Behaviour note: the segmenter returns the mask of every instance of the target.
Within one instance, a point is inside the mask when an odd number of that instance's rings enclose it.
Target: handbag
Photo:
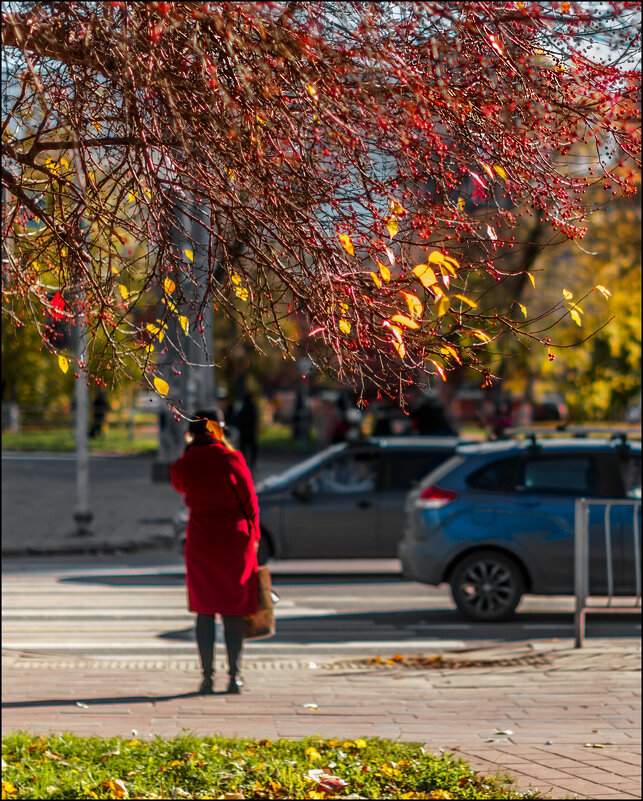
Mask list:
[[[257,602],[257,608],[254,614],[244,616],[244,639],[261,639],[273,636],[276,630],[274,612],[275,593],[271,590],[271,579],[268,567],[264,565],[258,568],[258,574],[257,589],[258,593]]]

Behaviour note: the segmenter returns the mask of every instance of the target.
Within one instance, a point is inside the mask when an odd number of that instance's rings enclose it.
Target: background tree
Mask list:
[[[95,369],[124,371],[132,358],[147,381],[165,395],[159,362],[170,360],[179,371],[190,336],[209,348],[206,308],[232,317],[257,347],[264,340],[290,357],[304,350],[317,367],[361,388],[370,382],[401,398],[419,371],[442,376],[466,363],[491,380],[488,344],[506,331],[527,341],[543,341],[542,322],[516,317],[500,294],[471,292],[486,275],[499,285],[513,274],[503,267],[506,251],[535,244],[517,240],[512,231],[523,217],[537,217],[566,239],[583,237],[587,190],[600,184],[613,194],[633,194],[640,147],[639,72],[630,55],[638,52],[640,3],[620,3],[209,3],[40,2],[5,4],[3,15],[4,80],[3,183],[12,196],[3,213],[3,229],[14,234],[3,279],[3,310],[16,325],[33,324],[41,332],[53,289],[67,299],[59,314],[82,317],[90,331]],[[305,338],[295,342],[283,322],[294,314],[308,322]],[[591,148],[591,159],[582,171],[567,157],[578,142]],[[159,301],[153,322],[132,314],[153,295]],[[195,261],[194,224],[203,229],[208,258]],[[36,235],[28,230],[29,220],[38,222]]]

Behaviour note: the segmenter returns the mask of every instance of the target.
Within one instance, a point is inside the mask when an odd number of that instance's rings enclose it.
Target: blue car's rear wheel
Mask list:
[[[498,621],[507,619],[512,615],[525,591],[525,583],[522,571],[514,560],[504,554],[489,550],[485,550],[470,554],[457,563],[451,573],[450,584],[453,599],[460,612],[470,619],[478,621]]]

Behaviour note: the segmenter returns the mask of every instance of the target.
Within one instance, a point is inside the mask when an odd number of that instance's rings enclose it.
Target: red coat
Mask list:
[[[258,502],[250,472],[241,454],[215,441],[208,445],[191,446],[170,468],[171,481],[175,489],[185,494],[185,501],[190,511],[185,550],[189,610],[195,613],[233,615],[253,614],[256,610],[257,594],[257,560],[255,544],[260,539]]]

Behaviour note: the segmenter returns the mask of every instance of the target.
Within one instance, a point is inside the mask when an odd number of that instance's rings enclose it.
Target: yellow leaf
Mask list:
[[[402,343],[403,341],[402,333],[401,329],[393,325],[387,320],[382,323],[383,326],[388,327],[395,338],[397,342]]]
[[[444,261],[444,255],[440,252],[436,250],[432,252],[429,256],[428,261],[429,264],[436,264],[441,265]]]
[[[601,285],[597,285],[593,288],[597,290],[603,295],[603,296],[606,300],[607,299],[611,296],[611,292],[605,287]]]
[[[446,346],[441,347],[441,353],[452,356],[456,360],[458,364],[461,364],[461,360],[457,351],[455,348],[449,345],[444,345]]]
[[[60,158],[60,162],[65,168],[69,168],[69,163],[67,159],[63,157]]]
[[[341,318],[339,322],[339,328],[342,333],[347,334],[351,332],[352,327],[350,322],[344,318]]]
[[[193,251],[189,249],[186,249],[183,251],[186,257],[190,262],[194,262],[194,256]]]
[[[189,331],[189,322],[187,317],[182,315],[181,314],[178,318],[180,324],[186,336],[188,335]]]
[[[69,367],[69,363],[67,358],[62,355],[58,355],[58,361],[59,367],[65,375],[68,371]]]
[[[437,317],[439,318],[445,315],[448,311],[450,307],[450,298],[444,294],[437,302],[436,311]]]
[[[435,285],[431,286],[431,290],[434,294],[436,298],[445,297],[445,293],[440,286],[436,283]]]
[[[347,234],[339,234],[338,238],[340,242],[344,248],[350,255],[354,255],[354,247],[352,242],[350,238]]]
[[[132,191],[128,191],[128,199],[130,203],[134,203],[136,198],[133,192]]]
[[[174,291],[176,287],[175,282],[171,278],[167,277],[164,281],[164,289],[166,293],[171,295]]]
[[[387,227],[390,237],[393,238],[397,233],[399,228],[398,221],[392,217],[387,219]]]
[[[378,260],[377,261],[378,266],[380,274],[384,282],[389,282],[391,274],[389,268]]]
[[[88,174],[88,178],[90,179],[91,183],[95,183],[95,173],[90,171]]]
[[[491,337],[490,337],[485,333],[479,330],[475,330],[473,333],[475,337],[479,339],[484,342],[491,342]]]
[[[128,294],[129,294],[126,286],[122,284],[119,284],[119,291],[121,296],[123,300],[127,300],[128,298]]]
[[[95,121],[92,121],[92,123],[96,130],[100,133],[101,131],[101,127],[99,123]]]
[[[562,293],[565,300],[569,300],[573,297],[573,293],[566,289],[562,289]]]
[[[158,337],[159,342],[162,342],[164,335],[163,331],[160,327],[150,323],[146,324],[146,329],[153,335]]]
[[[522,313],[526,320],[527,316],[527,311],[526,307],[522,304],[516,301],[516,302]]]
[[[400,314],[396,314],[391,317],[391,321],[398,323],[403,326],[407,328],[413,329],[417,329],[420,327],[418,323],[410,318],[404,315]]]
[[[414,267],[412,271],[418,278],[424,287],[428,288],[437,283],[437,278],[433,270],[426,264],[419,264]]]
[[[8,781],[2,780],[2,796],[4,799],[5,795],[13,795],[18,792],[16,787],[12,783]]]
[[[472,308],[477,308],[478,304],[465,296],[464,296],[460,294],[455,294],[454,297],[464,302],[470,306]]]
[[[244,302],[248,300],[249,294],[248,288],[236,286],[235,291],[236,296],[240,298]]]
[[[317,101],[318,99],[318,93],[316,89],[313,85],[310,84],[306,86],[309,93],[313,98],[313,99]]]
[[[426,798],[433,799],[453,799],[454,797],[449,791],[442,789],[433,789]]]
[[[169,384],[164,380],[158,377],[155,377],[153,383],[158,393],[164,396],[168,395],[169,389]]]
[[[578,326],[582,326],[582,321],[580,316],[578,312],[574,307],[570,311],[570,315],[572,319]]]
[[[459,197],[457,202],[458,204],[459,209],[462,211],[464,211],[465,207],[465,200],[461,197]]]
[[[140,740],[136,739],[128,740],[126,744],[130,747],[132,747],[140,745]]]
[[[177,766],[184,764],[183,761],[179,760],[174,760],[170,763],[170,767],[174,767]],[[207,423],[206,428],[208,430],[212,430],[214,429],[210,429],[210,425],[214,422],[212,421],[208,421],[208,425]]]
[[[389,203],[389,207],[392,213],[397,215],[401,215],[406,213],[406,209],[395,199],[390,199]]]
[[[103,782],[103,786],[111,791],[113,798],[119,799],[128,798],[128,792],[125,783],[119,779],[109,780],[110,781]]]
[[[404,293],[405,299],[412,319],[420,319],[422,315],[423,311],[423,307],[421,301],[414,294],[410,293]]]
[[[339,301],[337,305],[340,310],[342,314],[346,314],[348,311],[348,305],[347,303],[343,301]]]
[[[405,357],[406,353],[405,346],[403,342],[401,342],[393,341],[393,345],[396,350],[401,358],[403,359]]]
[[[363,749],[367,747],[367,743],[365,740],[361,739],[356,739],[354,742],[355,747],[359,749]]]
[[[177,308],[171,300],[167,298],[161,298],[162,302],[166,304],[169,308],[172,311],[176,313],[177,312]]]
[[[494,165],[494,169],[497,174],[504,180],[506,181],[507,180],[507,176],[506,172],[502,166],[498,165]]]
[[[237,273],[233,271],[233,272],[230,273],[230,278],[233,284],[238,285],[236,286],[240,285],[241,281],[241,276]]]
[[[310,760],[314,760],[321,759],[321,756],[317,750],[313,747],[310,747],[305,750],[306,757],[307,756]]]
[[[535,279],[533,275],[531,273],[527,272],[528,277],[531,282],[533,287],[535,288]]]
[[[382,282],[378,274],[371,272],[370,275],[377,288],[381,288]]]

